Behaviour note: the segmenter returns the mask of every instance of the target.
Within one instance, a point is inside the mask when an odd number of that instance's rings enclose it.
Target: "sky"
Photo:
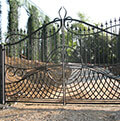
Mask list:
[[[67,11],[67,15],[72,17],[73,18],[78,18],[77,14],[80,12],[84,14],[85,14],[86,17],[89,17],[89,19],[91,22],[92,23],[105,23],[106,21],[110,21],[110,19],[114,20],[114,18],[115,18],[119,19],[120,15],[120,0],[30,0],[34,3],[46,14],[52,19],[58,17],[58,10],[59,10],[61,6],[63,6],[65,7]],[[4,33],[6,32],[7,20],[7,12],[9,7],[7,5],[5,1],[7,0],[2,0],[2,32]],[[23,17],[20,17],[20,26],[25,28],[26,26],[27,19],[27,15],[23,12],[26,11],[22,9],[22,13],[19,14]],[[24,18],[23,16],[24,14]]]
[[[77,13],[79,12],[83,13],[88,17],[89,17],[91,21],[98,23],[99,22],[106,22],[107,20],[109,21],[110,19],[119,18],[120,16],[120,0],[30,0],[37,4],[37,6],[38,6],[46,13],[52,18],[56,17],[57,15],[58,17],[58,11],[61,6],[63,6],[67,9],[68,15],[69,16],[71,16],[73,18],[77,18]]]

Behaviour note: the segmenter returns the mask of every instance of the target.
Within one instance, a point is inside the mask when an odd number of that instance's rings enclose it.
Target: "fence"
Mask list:
[[[66,104],[67,103],[115,103],[119,103],[120,99],[120,86],[119,82],[120,78],[120,72],[119,68],[120,64],[120,36],[119,32],[120,26],[120,20],[117,21],[116,19],[112,22],[99,25],[93,25],[80,20],[74,19],[67,17],[67,11],[65,9],[65,15],[61,16],[61,8],[59,11],[59,17],[50,22],[45,24],[29,35],[25,33],[14,33],[10,35],[6,38],[5,50],[1,49],[2,56],[1,60],[2,64],[1,83],[1,87],[2,91],[0,92],[3,97],[1,97],[1,102],[17,101],[32,102],[54,102]]]

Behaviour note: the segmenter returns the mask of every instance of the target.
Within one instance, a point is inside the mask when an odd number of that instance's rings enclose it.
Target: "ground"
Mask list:
[[[120,121],[120,105],[117,104],[113,105],[106,105],[94,104],[96,105],[90,104],[68,104],[65,106],[64,106],[60,104],[37,104],[19,103],[13,103],[15,104],[10,104],[10,107],[8,104],[4,106],[2,105],[0,105],[0,121]]]

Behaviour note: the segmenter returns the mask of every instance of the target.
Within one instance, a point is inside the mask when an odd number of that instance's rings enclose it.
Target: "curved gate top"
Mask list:
[[[110,26],[107,22],[104,27],[101,23],[101,25],[93,25],[80,20],[74,19],[68,16],[65,8],[60,8],[59,13],[59,18],[55,18],[52,22],[46,23],[41,27],[32,33],[28,34],[24,33],[13,33],[6,38],[5,51],[6,55],[5,56],[5,101],[15,101],[38,102],[46,102],[71,103],[103,103],[103,101],[107,103],[120,101],[120,83],[119,85],[120,77],[120,72],[119,68],[120,64],[120,37],[119,35],[120,21],[115,20],[114,23],[110,21]],[[62,16],[62,9],[65,12]]]

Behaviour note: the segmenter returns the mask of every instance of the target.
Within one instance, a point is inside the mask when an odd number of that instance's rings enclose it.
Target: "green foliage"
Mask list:
[[[30,59],[35,60],[36,58],[34,53],[37,52],[38,54],[38,50],[35,50],[37,45],[38,45],[38,41],[34,38],[39,38],[38,35],[33,34],[32,36],[32,33],[39,28],[40,24],[39,18],[39,14],[37,8],[33,6],[32,5],[29,9],[29,14],[30,14],[28,19],[27,28],[27,32],[29,36],[29,37],[27,45],[28,45],[27,54],[26,56],[28,57],[29,54],[29,59],[32,60]]]
[[[18,13],[19,1],[17,0],[8,0],[9,7],[8,20],[8,35],[11,35],[17,33],[18,27],[18,16],[19,18]],[[10,43],[14,43],[14,42],[18,41],[18,36],[15,37],[11,36],[10,38],[9,36],[9,41]],[[15,53],[14,48],[10,47],[9,49],[10,55],[8,56],[12,56],[16,54]]]
[[[28,19],[28,23],[27,28],[28,26],[28,33],[29,31],[32,32],[39,28],[40,24],[39,19],[39,14],[37,8],[33,6],[32,5],[29,9],[29,14],[30,14]],[[29,29],[29,27],[30,27],[30,28]]]
[[[72,26],[67,28],[71,31],[64,30],[65,40],[65,61],[74,62],[79,62],[79,63],[83,61],[85,63],[100,64],[117,62],[117,57],[119,57],[120,59],[119,47],[120,43],[118,39],[112,37],[106,33],[105,32],[101,32],[96,34],[91,34],[89,33],[94,33],[92,26],[90,30],[87,29],[89,29],[88,25],[83,22],[89,22],[89,18],[84,15],[85,14],[79,13],[78,12],[79,19],[80,18],[81,22],[76,22],[71,21]],[[62,61],[60,56],[62,56],[60,46],[62,47],[63,41],[63,36],[61,31],[57,33],[55,32],[58,30],[57,25],[53,24],[46,25],[50,22],[49,16],[45,16],[44,24],[42,29],[39,31],[33,34],[40,26],[42,22],[40,21],[39,16],[39,12],[37,8],[29,5],[28,10],[29,16],[27,26],[27,31],[28,37],[27,41],[25,45],[21,43],[19,47],[17,49],[13,47],[12,49],[10,46],[9,51],[11,52],[11,56],[14,55],[14,50],[18,51],[16,55],[21,53],[22,50],[24,50],[23,54],[28,58],[26,59],[35,60],[47,61],[48,57],[53,50],[55,50],[55,52],[51,57],[52,62],[58,62]],[[8,19],[9,20],[8,27],[8,34],[10,34],[17,33],[18,25],[18,7],[21,5],[18,0],[10,0],[8,1],[10,8]],[[15,42],[21,38],[16,36],[14,37],[11,36],[9,40],[11,43]]]
[[[85,17],[87,16],[84,14],[79,12],[78,15],[79,19],[82,21],[89,22],[89,17]]]
[[[82,22],[76,22],[74,21],[71,25],[71,27],[68,26],[69,31],[65,31],[65,44],[70,48],[67,48],[67,54],[69,62],[81,62],[81,59],[83,63],[98,64],[108,64],[116,63],[118,58],[120,57],[119,50],[120,47],[118,46],[120,45],[117,37],[113,37],[109,34],[105,32],[101,32],[103,31],[97,33],[97,31],[100,31],[84,23],[84,22],[88,23],[88,18],[86,18],[84,14],[79,13],[79,17],[81,21]]]
[[[8,15],[8,33],[11,33],[9,34],[14,33],[17,31],[18,27],[18,16],[19,18],[18,13],[19,2],[16,0],[8,0],[9,7],[10,9]]]

